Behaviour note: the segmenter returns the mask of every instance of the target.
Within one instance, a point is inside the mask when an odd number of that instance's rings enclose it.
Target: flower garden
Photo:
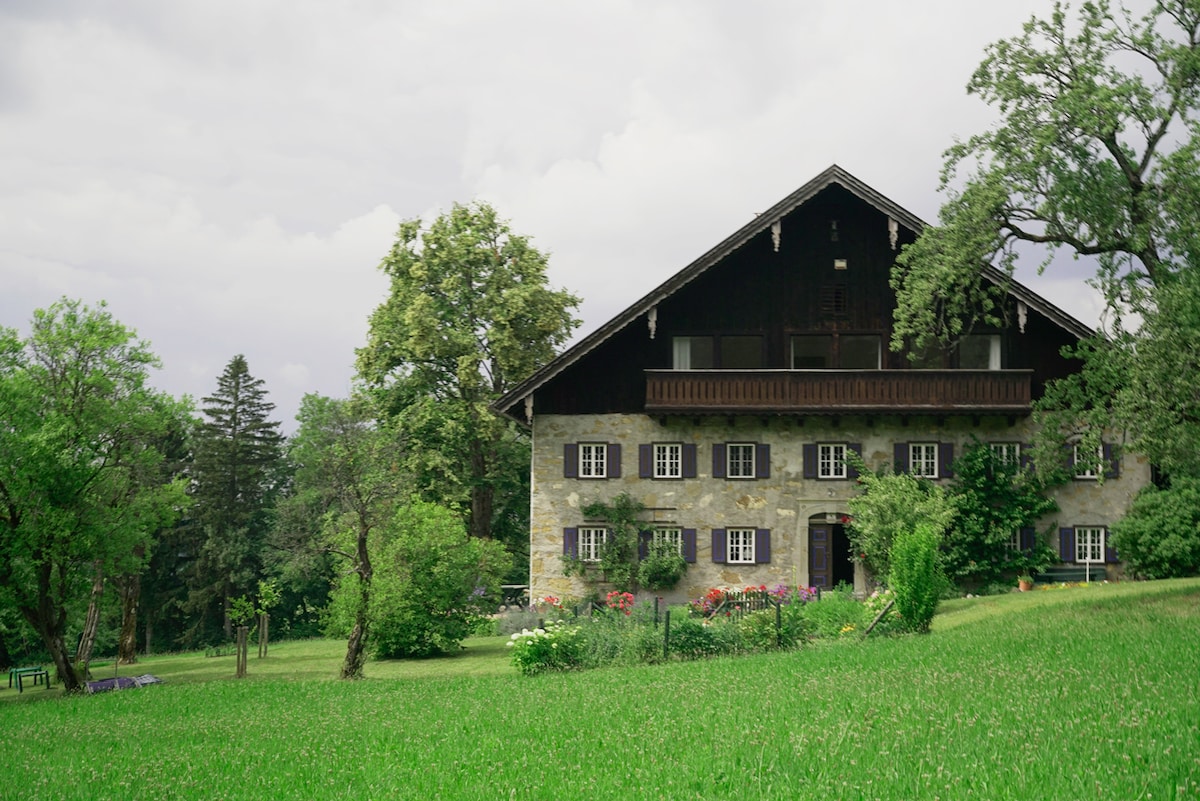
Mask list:
[[[609,592],[601,602],[573,604],[551,595],[535,600],[526,616],[536,616],[537,622],[513,632],[507,642],[513,666],[526,676],[551,671],[588,669],[621,664],[651,664],[726,655],[740,655],[795,648],[812,641],[862,635],[873,622],[876,635],[902,631],[903,622],[895,610],[876,620],[893,599],[891,592],[877,592],[861,602],[847,589],[821,592],[811,587],[792,587],[780,584],[770,588],[764,585],[741,588],[714,588],[685,606],[661,608],[653,601],[638,601],[628,592]]]

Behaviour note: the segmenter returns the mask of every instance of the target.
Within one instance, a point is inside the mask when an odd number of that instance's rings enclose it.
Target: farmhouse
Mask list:
[[[671,600],[696,597],[712,586],[793,584],[831,587],[845,581],[864,591],[868,578],[853,557],[844,524],[857,483],[844,455],[855,451],[874,469],[887,463],[939,482],[950,477],[952,461],[977,437],[1008,459],[1023,459],[1032,435],[1031,406],[1049,381],[1075,369],[1059,349],[1089,334],[1088,328],[1024,286],[1012,283],[1007,298],[1008,328],[972,331],[952,352],[897,353],[888,349],[895,299],[888,280],[896,255],[923,227],[921,220],[834,165],[760,215],[551,362],[498,401],[494,407],[532,429],[530,593],[582,597],[592,589],[578,576],[564,574],[564,554],[593,561],[606,535],[605,521],[585,519],[581,507],[626,493],[646,507],[643,526],[653,539],[678,544],[689,565]],[[1093,459],[1079,455],[1075,481],[1057,489],[1052,544],[1065,563],[1115,568],[1116,556],[1107,545],[1108,529],[1151,475],[1148,463],[1107,445]]]

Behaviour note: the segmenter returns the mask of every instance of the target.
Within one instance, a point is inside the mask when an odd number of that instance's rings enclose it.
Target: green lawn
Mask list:
[[[789,653],[523,678],[509,666],[502,638],[473,640],[462,655],[446,660],[368,664],[368,680],[351,683],[334,680],[344,645],[330,642],[279,643],[265,661],[250,657],[248,679],[233,680],[233,657],[155,657],[121,673],[150,672],[166,680],[162,685],[96,696],[62,698],[53,690],[0,691],[0,729],[8,742],[0,768],[0,798],[273,799],[819,799],[953,799],[1200,798],[1200,580],[1124,584],[948,602],[929,636],[828,643]]]

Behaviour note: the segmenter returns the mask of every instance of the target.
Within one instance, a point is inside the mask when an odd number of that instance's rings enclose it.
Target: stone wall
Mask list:
[[[972,434],[984,441],[1029,442],[1029,422],[1023,419],[1010,427],[1006,418],[947,418],[940,426],[934,418],[716,418],[670,418],[663,424],[645,415],[543,416],[536,416],[533,428],[530,591],[532,597],[581,598],[594,589],[580,578],[563,576],[563,528],[585,524],[581,508],[594,501],[608,501],[625,491],[653,511],[646,518],[697,531],[697,560],[667,600],[677,602],[700,596],[711,587],[782,584],[809,586],[808,526],[811,518],[835,520],[848,513],[847,500],[858,492],[854,480],[820,480],[803,478],[802,445],[817,442],[862,443],[864,461],[873,468],[892,462],[894,442],[953,441],[956,459],[970,443]],[[1120,478],[1103,481],[1075,481],[1056,492],[1061,511],[1043,521],[1042,526],[1111,525],[1123,515],[1135,493],[1150,480],[1146,460],[1127,454],[1122,459]],[[771,559],[768,565],[731,565],[712,562],[711,529],[746,526],[771,530]],[[741,441],[771,445],[770,475],[767,479],[738,480],[712,479],[712,444]],[[697,444],[697,478],[655,480],[638,477],[638,445],[656,442],[680,442]],[[622,447],[621,479],[563,478],[563,445],[578,442],[620,443]],[[868,581],[860,567],[855,569],[855,590],[865,591]]]

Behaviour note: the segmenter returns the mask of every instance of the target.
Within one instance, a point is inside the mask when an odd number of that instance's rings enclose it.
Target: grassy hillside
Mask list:
[[[0,692],[0,725],[9,746],[0,766],[0,798],[543,799],[1052,798],[1200,798],[1200,580],[1115,585],[957,601],[946,604],[930,636],[832,643],[777,655],[523,678],[509,668],[501,639],[475,640],[461,657],[423,662],[371,663],[363,683],[336,682],[340,643],[285,643],[264,660],[250,659],[248,679],[233,680],[233,658],[163,657],[136,667],[166,679],[163,685],[91,697],[53,698],[55,691]]]

